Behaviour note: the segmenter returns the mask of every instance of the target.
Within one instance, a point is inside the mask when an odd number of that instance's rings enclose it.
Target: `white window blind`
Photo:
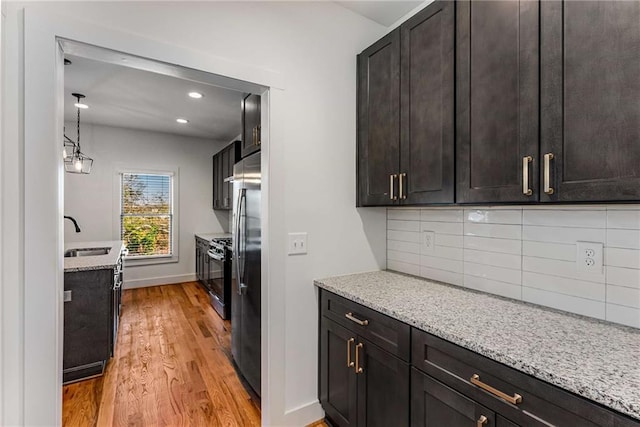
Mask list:
[[[128,257],[164,257],[173,255],[173,174],[129,173],[121,173],[121,204],[120,223],[121,237],[129,251]]]

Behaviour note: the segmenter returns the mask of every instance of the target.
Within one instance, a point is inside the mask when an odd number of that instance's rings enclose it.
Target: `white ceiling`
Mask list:
[[[66,55],[73,63],[65,66],[65,121],[76,122],[77,109],[72,105],[77,101],[70,94],[76,92],[86,95],[84,102],[91,108],[81,111],[81,122],[183,135],[221,141],[232,141],[241,131],[241,106],[242,92],[225,89],[210,85],[190,81],[170,76],[71,55]],[[197,91],[205,96],[200,99],[191,99],[187,94],[191,91]],[[181,125],[175,121],[179,116],[189,120],[189,124]]]
[[[336,1],[336,3],[364,17],[374,21],[386,27],[390,26],[412,10],[421,5],[425,1],[408,1],[400,0],[398,1]]]

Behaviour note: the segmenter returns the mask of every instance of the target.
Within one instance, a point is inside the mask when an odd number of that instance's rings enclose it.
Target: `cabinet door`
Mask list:
[[[201,278],[201,273],[200,258],[201,260],[200,245],[198,240],[196,237],[195,244],[195,267],[196,275],[198,282]]]
[[[454,47],[455,25],[455,3],[450,1],[436,1],[401,25],[401,143],[400,179],[402,182],[401,203],[413,204],[432,203],[454,203],[454,114]]]
[[[340,427],[356,425],[356,401],[357,397],[356,378],[353,364],[356,341],[356,334],[326,318],[321,316],[320,339],[320,353],[319,357],[320,363],[320,401],[327,415],[331,420],[333,424]]]
[[[411,368],[411,427],[440,427],[444,426],[469,427],[496,427],[495,414],[491,411],[427,375],[422,373],[414,368]]]
[[[410,369],[408,364],[366,340],[358,337],[356,352],[356,368],[361,368],[362,372],[357,374],[358,385],[357,402],[358,413],[357,422],[358,426],[379,427],[395,426],[400,427],[409,425],[409,415]]]
[[[538,2],[523,0],[503,1],[461,1],[456,4],[457,22],[456,53],[457,57],[456,85],[457,137],[457,202],[464,203],[493,202],[533,202],[538,199],[539,185],[533,185],[533,179],[538,176],[538,88],[538,39],[539,21]],[[523,189],[525,171],[530,193]],[[522,162],[530,156],[532,162]]]
[[[549,160],[549,187],[554,190],[541,195],[541,201],[585,201],[640,200],[640,1],[600,1],[541,1],[541,156],[550,152],[554,158]],[[543,167],[540,180],[544,183],[545,171]]]
[[[243,99],[242,108],[243,136],[241,154],[243,158],[251,154],[260,150],[261,138],[261,100],[259,95],[251,94]]]
[[[400,138],[399,134],[400,56],[400,36],[398,28],[358,55],[358,151],[357,156],[358,206],[394,205],[398,203],[397,185],[398,181]]]
[[[221,206],[225,209],[229,209],[231,204],[230,199],[230,192],[229,183],[223,181],[229,177],[232,172],[230,171],[230,167],[231,147],[227,147],[222,151],[221,156],[222,181],[220,185],[221,185]]]

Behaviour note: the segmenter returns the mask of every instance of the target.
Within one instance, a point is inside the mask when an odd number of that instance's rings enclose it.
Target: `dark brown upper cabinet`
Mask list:
[[[243,158],[260,150],[261,144],[261,98],[259,95],[249,94],[242,100],[242,124],[243,128],[242,139],[241,156]]]
[[[454,142],[454,76],[454,37],[455,3],[448,1],[436,1],[401,25],[401,113],[400,120],[401,150],[399,178],[404,186],[399,192],[401,203],[414,204],[439,203],[454,203]]]
[[[537,201],[540,188],[537,184],[538,168],[538,114],[539,2],[526,0],[457,2],[456,30],[456,54],[457,60],[456,83],[456,151],[457,187],[456,202],[461,203],[509,202],[527,203]]]
[[[396,29],[362,52],[358,57],[358,205],[364,206],[389,205],[398,204],[397,183],[400,154],[399,116],[400,104],[400,30]]]
[[[640,199],[640,1],[542,1],[541,6],[541,166],[540,176],[542,201],[623,201]]]
[[[358,60],[358,205],[365,206],[440,203],[452,203],[454,199],[454,37],[455,2],[436,1],[360,54]]]
[[[213,156],[213,209],[218,210],[231,210],[232,206],[232,183],[229,179],[233,174],[233,167],[240,159],[241,141],[234,141]]]

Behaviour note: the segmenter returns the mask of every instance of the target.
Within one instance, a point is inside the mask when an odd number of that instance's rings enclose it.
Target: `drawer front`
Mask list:
[[[322,289],[321,294],[321,314],[351,330],[385,350],[405,361],[409,361],[410,355],[410,326],[404,323],[354,302]]]
[[[425,332],[412,328],[412,365],[480,403],[521,425],[534,426],[561,426],[602,427],[639,426],[640,424],[623,415],[604,408],[595,403],[554,386]],[[510,401],[520,395],[519,402]]]

